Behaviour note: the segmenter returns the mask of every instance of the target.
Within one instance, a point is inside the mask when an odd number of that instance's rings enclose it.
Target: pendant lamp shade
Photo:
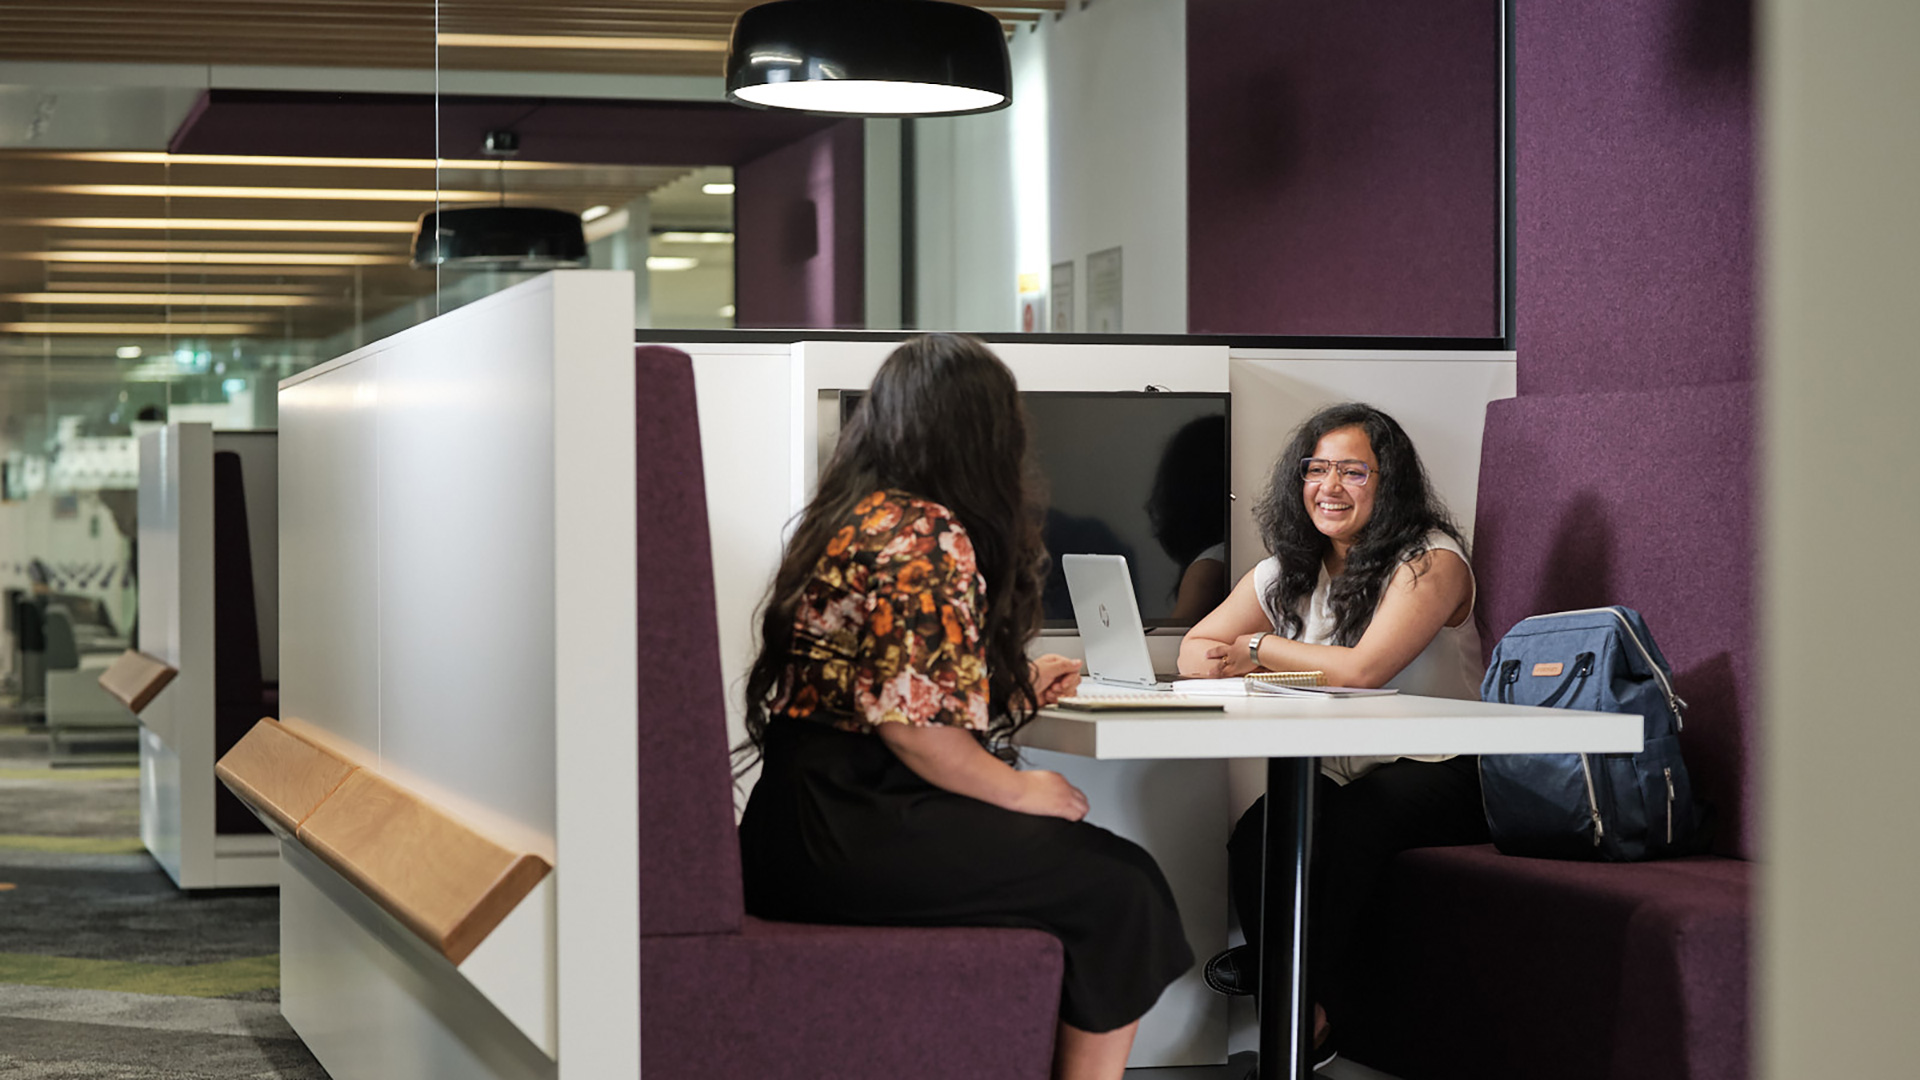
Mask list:
[[[580,216],[563,210],[531,207],[484,206],[438,210],[421,216],[414,239],[412,263],[416,268],[483,269],[538,271],[586,266],[588,257]]]
[[[869,116],[946,115],[992,111],[1010,104],[1012,90],[1007,45],[999,20],[981,9],[936,0],[778,0],[742,12],[733,28],[727,62],[727,97],[738,104],[818,113]]]

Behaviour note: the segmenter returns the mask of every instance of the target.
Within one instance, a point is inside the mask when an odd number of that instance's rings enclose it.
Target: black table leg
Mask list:
[[[1259,1001],[1259,1080],[1311,1080],[1312,1003],[1306,994],[1306,921],[1314,803],[1318,758],[1273,758],[1268,760],[1267,779]]]

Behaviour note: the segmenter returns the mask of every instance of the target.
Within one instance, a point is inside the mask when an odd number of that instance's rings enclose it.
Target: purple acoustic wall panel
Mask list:
[[[735,167],[736,285],[736,326],[759,328],[864,328],[864,143],[862,121],[850,120]]]
[[[1522,394],[1640,388],[1750,379],[1754,346],[1754,167],[1749,52],[1751,16],[1748,0],[1557,0],[1551,3],[1519,3],[1516,10],[1517,312],[1518,384]]]
[[[1494,337],[1500,335],[1501,15],[1495,0],[1352,0],[1343,3],[1293,4],[1262,0],[1189,0],[1187,11],[1188,116],[1189,330],[1198,333]]]
[[[651,166],[736,165],[835,125],[839,120],[777,110],[747,110],[727,103],[507,97],[442,97],[437,104],[431,95],[336,93],[212,89],[204,92],[168,145],[175,154],[250,154],[432,158],[437,144],[449,158],[477,158],[485,132],[507,128],[521,135],[520,160]]]
[[[638,764],[642,935],[732,933],[742,925],[743,903],[718,644],[704,481],[691,363],[686,354],[670,348],[647,345],[636,349],[638,490],[639,638],[639,694],[640,756]],[[608,724],[627,722],[622,717],[607,717]]]
[[[1538,613],[1615,604],[1639,609],[1673,668],[1677,692],[1688,701],[1682,743],[1696,793],[1717,809],[1716,852],[1748,858],[1754,855],[1755,762],[1754,453],[1757,421],[1750,382],[1638,392],[1522,396],[1488,405],[1477,504],[1474,561],[1480,585],[1478,615],[1487,649],[1519,619]]]

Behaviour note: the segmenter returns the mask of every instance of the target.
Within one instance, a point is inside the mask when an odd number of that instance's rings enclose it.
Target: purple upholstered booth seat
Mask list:
[[[688,1077],[819,1078],[1045,1078],[1050,1067],[1063,964],[1058,940],[1036,930],[830,927],[772,923],[744,916],[717,632],[703,474],[690,359],[676,349],[637,348],[641,941],[642,1005],[640,1035],[643,1071],[653,1080]]]
[[[1471,1077],[1475,1080],[1742,1080],[1747,1074],[1747,944],[1753,786],[1753,405],[1751,384],[1732,383],[1627,393],[1535,395],[1493,403],[1487,413],[1474,540],[1482,635],[1488,649],[1519,619],[1537,613],[1617,603],[1640,609],[1675,672],[1676,689],[1688,703],[1682,741],[1696,793],[1715,807],[1717,830],[1712,855],[1632,865],[1573,863],[1502,856],[1489,846],[1412,851],[1397,859],[1370,922],[1368,1002],[1342,1025],[1342,1042],[1359,1059],[1408,1079]]]

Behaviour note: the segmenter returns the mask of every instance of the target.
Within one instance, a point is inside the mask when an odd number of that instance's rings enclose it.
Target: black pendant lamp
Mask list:
[[[992,111],[1010,104],[1012,88],[1007,46],[1000,21],[984,10],[939,0],[778,0],[742,12],[733,26],[727,62],[727,98],[741,105],[828,114],[868,116],[949,115]]]
[[[535,271],[583,267],[589,258],[579,215],[551,208],[503,206],[481,206],[430,211],[420,218],[413,245],[412,263],[415,268],[480,269]]]
[[[578,214],[549,208],[507,206],[504,161],[518,154],[519,138],[512,130],[488,131],[481,152],[499,160],[500,205],[441,209],[424,214],[419,220],[413,244],[412,265],[417,268],[535,271],[584,267],[589,260],[582,222]]]

